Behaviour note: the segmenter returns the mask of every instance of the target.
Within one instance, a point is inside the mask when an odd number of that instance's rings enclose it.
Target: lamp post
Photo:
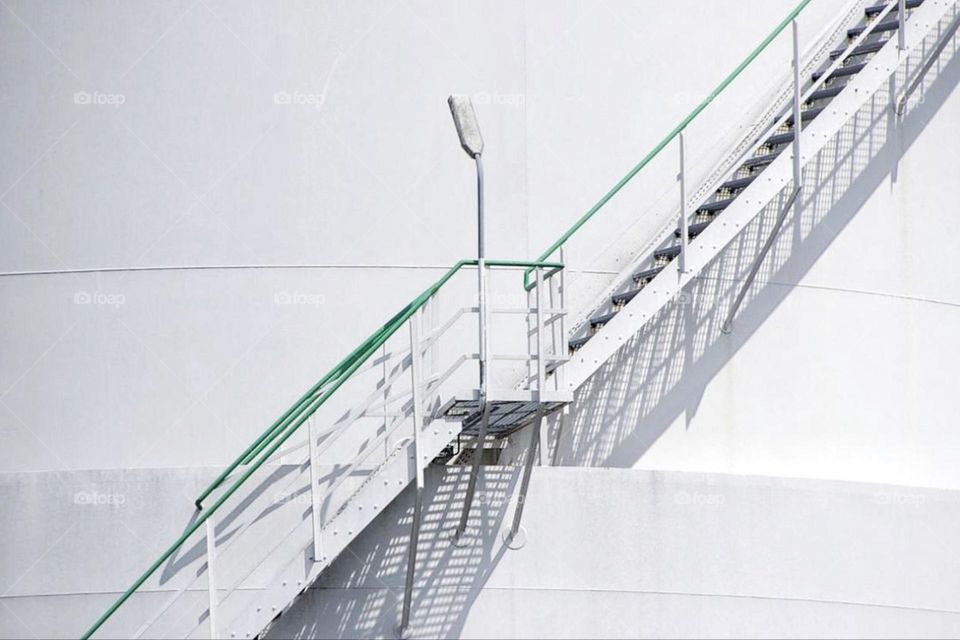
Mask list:
[[[488,325],[486,295],[486,275],[484,241],[484,188],[482,158],[483,141],[471,100],[465,95],[451,95],[447,100],[455,124],[462,148],[475,161],[477,177],[477,203],[478,303],[479,349],[479,399],[482,416],[477,439],[477,451],[474,457],[463,510],[460,521],[453,535],[453,542],[457,543],[466,529],[470,510],[475,492],[481,459],[480,455],[486,435],[489,419],[489,406],[487,401],[488,383]]]

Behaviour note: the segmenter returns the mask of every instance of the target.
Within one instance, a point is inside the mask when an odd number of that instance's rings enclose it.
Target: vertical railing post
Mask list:
[[[549,303],[547,294],[544,290],[546,286],[543,275],[543,268],[537,266],[536,273],[536,283],[537,289],[536,306],[537,364],[537,388],[536,395],[540,413],[534,428],[540,431],[539,440],[540,449],[543,453],[540,460],[541,465],[545,464],[546,452],[549,448],[549,444],[546,429],[546,421],[541,418],[545,400],[544,393],[546,386],[547,347],[546,332],[546,308]]]
[[[683,273],[687,271],[687,251],[689,239],[688,226],[688,217],[686,193],[685,156],[685,136],[684,131],[680,131],[678,135],[679,155],[679,172],[678,177],[680,188],[680,215],[679,228],[681,233],[680,242],[680,251],[678,263],[680,272]]]
[[[518,539],[523,511],[535,458],[537,458],[541,437],[541,431],[544,421],[543,391],[545,387],[546,374],[545,367],[543,332],[544,327],[543,316],[543,307],[546,302],[543,293],[543,276],[541,267],[536,267],[537,338],[537,384],[536,399],[538,404],[535,422],[531,426],[531,439],[525,462],[519,495],[511,527],[505,536],[508,546],[518,547],[523,545],[523,541]]]
[[[478,188],[478,308],[479,342],[479,383],[481,395],[481,399],[485,401],[487,389],[488,340],[487,289],[487,277],[485,261],[484,222],[484,196],[482,160],[478,154],[476,161]]]
[[[321,493],[319,486],[320,477],[317,438],[314,425],[316,419],[312,416],[307,423],[307,434],[309,441],[308,454],[310,458],[309,465],[311,489],[311,515],[313,535],[313,562],[322,562],[324,558],[322,551]]]
[[[793,145],[793,167],[794,189],[798,190],[802,188],[801,150],[800,143],[802,128],[801,97],[800,66],[798,26],[795,18],[792,22],[793,74],[794,78],[793,111],[794,128]]]
[[[419,326],[422,313],[418,310],[410,319],[411,380],[412,394],[413,438],[413,453],[416,478],[412,524],[408,556],[403,605],[400,629],[401,637],[407,637],[409,628],[412,600],[412,594],[415,578],[416,556],[420,530],[423,493],[425,483],[424,476],[425,463],[421,447],[421,430],[423,426],[421,374],[422,355]]]
[[[906,34],[905,30],[906,18],[906,0],[898,0],[898,53],[902,53],[906,48]]]
[[[560,262],[564,266],[557,275],[559,278],[559,307],[560,341],[555,355],[558,357],[566,358],[568,354],[567,320],[565,300],[566,294],[566,255],[565,246],[560,246]],[[557,390],[565,389],[565,367],[561,363],[555,370],[554,374]]]
[[[217,609],[218,603],[217,598],[215,574],[216,547],[215,530],[215,522],[213,516],[209,516],[204,523],[206,540],[207,568],[209,613],[208,617],[210,637],[213,640],[218,638],[217,615]]]
[[[481,416],[476,443],[476,450],[471,464],[462,513],[458,525],[453,534],[452,541],[455,545],[460,544],[461,538],[466,531],[479,477],[483,450],[488,430],[490,410],[487,392],[487,382],[486,369],[483,365],[487,348],[486,339],[486,325],[480,332],[481,342],[480,348],[481,370],[481,384],[479,392],[479,408],[481,412]],[[478,266],[479,270],[485,269],[484,261],[480,260]],[[485,310],[485,306],[481,305],[479,312],[482,319]]]

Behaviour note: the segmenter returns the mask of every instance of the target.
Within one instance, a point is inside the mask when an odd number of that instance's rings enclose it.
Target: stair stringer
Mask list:
[[[328,518],[321,531],[321,557],[313,561],[314,547],[312,519],[309,509],[293,530],[277,543],[269,557],[257,569],[258,573],[268,562],[271,576],[263,589],[236,589],[219,603],[220,638],[252,638],[260,636],[274,619],[283,613],[297,598],[343,551],[416,477],[413,438],[406,438],[398,443],[383,462],[374,470],[338,511]],[[421,467],[426,467],[451,440],[451,427],[439,420],[435,420],[420,431]],[[194,633],[204,633],[204,628],[198,627]]]
[[[680,271],[679,260],[674,259],[583,346],[573,354],[564,367],[567,389],[576,390],[650,320],[662,309],[675,300],[684,288],[758,215],[793,183],[793,148],[791,144],[736,199],[708,228],[688,244],[684,272]],[[923,43],[929,32],[954,4],[956,0],[928,0],[919,8],[914,10],[907,24],[905,50],[899,53],[897,38],[891,38],[860,72],[850,80],[819,116],[803,129],[800,136],[801,166],[805,166],[830,142],[852,115],[856,113],[896,71],[900,62]]]

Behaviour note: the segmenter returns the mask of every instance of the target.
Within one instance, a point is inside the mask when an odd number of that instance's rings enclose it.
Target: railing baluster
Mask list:
[[[545,285],[543,269],[539,267],[536,271],[536,288],[537,292],[536,299],[537,311],[536,316],[537,332],[537,383],[536,396],[538,404],[538,419],[533,428],[540,431],[539,442],[541,451],[548,449],[548,441],[546,437],[546,423],[543,419],[544,391],[546,387],[546,365],[547,353],[545,331],[545,309],[548,302],[544,289]],[[531,456],[535,455],[537,451],[531,450]],[[545,456],[541,456],[541,464],[543,464]]]
[[[797,21],[793,19],[792,24],[793,72],[794,84],[793,107],[794,128],[793,147],[793,166],[794,190],[802,189],[802,173],[800,140],[802,129],[801,98],[800,65],[798,26]]]
[[[205,522],[206,547],[207,559],[208,597],[208,616],[210,639],[218,639],[217,614],[217,610],[218,602],[216,589],[215,570],[214,571],[216,556],[215,523],[214,517],[208,517]]]
[[[680,245],[681,248],[678,263],[680,272],[685,273],[687,264],[688,232],[688,214],[686,200],[685,149],[685,136],[684,131],[680,131],[678,135],[679,155],[679,165],[680,165],[678,178],[680,187],[680,216],[679,227],[681,232]]]
[[[898,0],[898,53],[902,54],[902,53],[906,48],[906,34],[905,30],[906,20],[906,0]]]
[[[315,421],[312,417],[308,422],[307,427],[309,442],[310,472],[311,494],[311,511],[313,534],[313,562],[322,562],[324,558],[322,548],[321,496],[320,490],[318,485],[320,478],[317,441],[317,436],[315,432]]]
[[[555,354],[559,357],[567,357],[568,353],[568,340],[566,307],[565,303],[566,293],[566,268],[562,268],[554,277],[559,277],[559,309],[561,314],[559,319],[560,327],[560,342],[559,347]],[[554,373],[557,390],[565,389],[565,367],[559,366]],[[560,246],[560,262],[565,265],[564,258],[567,253],[565,246]]]
[[[426,463],[421,452],[421,431],[423,424],[421,401],[421,365],[420,320],[423,315],[419,312],[410,317],[411,376],[413,432],[413,445],[416,479],[413,516],[409,546],[403,605],[400,629],[401,637],[406,637],[409,628],[413,585],[414,587],[417,548],[419,536],[424,485],[424,467]]]
[[[545,424],[544,416],[543,393],[546,378],[545,365],[543,331],[544,326],[543,317],[543,307],[546,301],[543,292],[543,271],[538,267],[535,271],[536,282],[537,324],[537,384],[536,399],[538,404],[535,422],[530,426],[531,432],[531,439],[524,465],[524,469],[518,498],[511,527],[505,536],[507,545],[514,548],[522,546],[524,541],[518,538],[524,506],[534,463],[541,449],[547,449],[547,441],[543,437],[541,431]]]

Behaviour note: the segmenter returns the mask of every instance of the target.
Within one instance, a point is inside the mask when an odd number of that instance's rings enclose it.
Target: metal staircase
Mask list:
[[[689,208],[684,195],[677,225],[664,231],[654,250],[630,265],[595,305],[592,312],[574,328],[568,344],[572,358],[564,368],[569,389],[576,389],[659,311],[678,299],[680,293],[716,255],[756,217],[773,205],[781,204],[772,235],[755,263],[758,268],[789,210],[799,204],[798,194],[803,185],[802,169],[895,72],[901,60],[922,45],[932,28],[944,18],[956,14],[956,3],[950,0],[896,0],[864,8],[863,24],[846,29],[844,45],[829,52],[821,67],[805,81],[798,73],[802,65],[795,45],[794,106],[782,112],[761,134],[748,141],[747,150],[728,160],[728,166],[704,200]],[[727,331],[757,268],[753,269],[725,324]],[[684,191],[683,132],[682,127],[664,142],[677,138],[681,147],[681,195]],[[941,35],[944,40],[952,36],[956,28],[956,22]],[[563,243],[546,252],[540,259],[549,258]],[[902,90],[901,104],[912,89]]]
[[[803,168],[893,73],[907,54],[924,46],[933,27],[953,19],[941,38],[951,38],[959,21],[956,0],[895,0],[864,8],[859,24],[846,28],[841,46],[806,64],[821,67],[803,80],[794,19],[810,0],[805,0],[719,88],[718,94],[775,36],[792,23],[794,31],[794,77],[791,108],[777,110],[760,136],[752,134],[725,163],[705,191],[710,195],[688,208],[682,156],[684,128],[712,99],[705,101],[589,213],[536,261],[462,260],[335,366],[214,479],[196,500],[197,512],[182,534],[89,629],[84,636],[251,638],[261,636],[396,496],[413,484],[415,495],[401,632],[409,621],[424,467],[457,459],[453,448],[463,440],[501,439],[573,401],[573,391],[676,296],[756,216],[775,207],[778,216],[771,240],[803,187]],[[681,146],[681,203],[676,226],[665,229],[649,253],[637,257],[587,311],[579,325],[568,331],[563,263],[549,261],[572,235],[654,156],[676,138]],[[488,285],[526,303],[501,307],[483,304],[485,284],[479,293],[457,276],[468,271],[511,276]],[[502,367],[500,378],[521,382],[482,389],[476,383],[476,365],[481,361]],[[482,327],[487,313],[505,318],[486,353]],[[454,544],[466,531],[472,495],[469,487]],[[902,104],[917,85],[911,81],[900,92]],[[539,428],[533,427],[530,453],[538,446]],[[532,455],[528,455],[523,487],[528,479]],[[521,499],[511,532],[518,530]],[[731,321],[743,296],[729,313]],[[526,270],[522,283],[515,270]]]

